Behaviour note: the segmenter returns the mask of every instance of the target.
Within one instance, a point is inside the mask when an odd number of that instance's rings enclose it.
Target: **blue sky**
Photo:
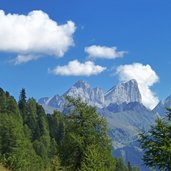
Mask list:
[[[17,98],[21,88],[26,88],[28,98],[33,96],[37,99],[46,96],[51,96],[55,94],[61,94],[65,91],[78,80],[82,79],[88,81],[93,87],[98,86],[106,90],[121,81],[127,81],[127,78],[132,78],[132,75],[125,73],[129,69],[133,72],[141,73],[135,77],[141,80],[141,74],[146,73],[143,77],[144,81],[141,85],[145,95],[150,89],[151,96],[157,96],[160,100],[171,94],[171,80],[169,76],[171,65],[171,9],[171,1],[167,0],[103,0],[96,0],[92,1],[88,0],[75,0],[71,1],[67,0],[50,0],[46,1],[40,0],[36,1],[31,0],[27,1],[19,0],[18,1],[2,0],[0,5],[0,9],[5,12],[4,16],[5,20],[8,13],[21,15],[28,16],[28,13],[34,10],[41,10],[43,14],[47,14],[50,20],[57,22],[59,27],[65,24],[70,33],[66,33],[71,40],[66,46],[68,50],[63,50],[63,56],[59,57],[59,51],[55,51],[55,46],[53,43],[54,49],[47,47],[45,52],[37,48],[36,56],[33,47],[26,51],[22,50],[11,49],[10,41],[16,42],[12,38],[16,31],[14,22],[10,30],[12,37],[8,39],[8,33],[4,34],[4,30],[0,28],[0,42],[8,40],[7,47],[4,51],[0,46],[0,86],[9,92]],[[98,72],[88,76],[83,74],[79,76],[67,75],[62,75],[53,70],[55,68],[66,65],[72,60],[77,60],[82,67],[88,61],[93,63]],[[96,55],[85,52],[85,47],[90,47],[92,46],[105,48],[117,47],[117,50],[113,50],[113,59],[107,59],[110,58],[102,54],[99,57],[95,48]],[[24,63],[16,64],[15,61],[19,55],[24,57],[37,56],[37,60],[34,59]],[[36,47],[43,42],[43,36],[36,40]],[[76,29],[67,25],[67,21],[72,21],[75,25]],[[116,74],[117,68],[121,66],[129,65],[129,68],[122,67],[122,70]],[[0,22],[0,27],[6,29],[1,17]],[[127,52],[119,57],[117,52]],[[134,62],[143,65],[138,67],[133,65]],[[32,32],[28,34],[35,38],[36,34]],[[100,71],[96,66],[103,67]],[[49,40],[49,44],[54,42]],[[145,82],[150,82],[146,86]],[[147,66],[150,66],[149,71]]]

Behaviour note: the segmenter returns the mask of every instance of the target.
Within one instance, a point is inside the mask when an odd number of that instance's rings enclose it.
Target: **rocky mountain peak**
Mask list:
[[[165,99],[164,103],[166,107],[171,107],[171,95],[169,96]]]
[[[163,117],[164,116],[166,116],[167,110],[165,109],[170,108],[171,108],[171,95],[167,97],[164,101],[160,101],[157,105],[153,110],[154,112],[159,114],[159,115]]]
[[[90,105],[100,108],[103,108],[108,106],[108,105],[116,103],[117,104],[128,103],[133,102],[137,102],[141,103],[141,95],[139,90],[137,81],[133,79],[127,82],[118,84],[105,93],[104,92],[101,88],[97,87],[96,88],[92,88],[86,81],[80,80],[75,83],[72,87],[61,96],[55,96],[50,98],[46,98],[40,99],[39,103],[42,104],[48,105],[54,107],[61,107],[63,106],[65,102],[64,98],[66,95],[75,98],[81,98],[82,100]]]
[[[139,90],[137,81],[134,79],[133,79],[129,81],[124,83],[121,83],[116,86],[115,86],[108,91],[107,91],[105,95],[106,105],[110,105],[108,104],[113,103],[121,104],[125,102],[127,103],[132,102],[137,102],[141,103],[142,101],[141,95]]]
[[[87,82],[83,80],[80,80],[76,82],[73,86],[73,87],[80,88],[87,89],[91,87]]]
[[[122,86],[127,88],[128,86],[128,88],[137,89],[139,90],[138,86],[138,82],[134,79],[132,79],[126,82],[123,82],[117,85],[117,87],[122,87]]]

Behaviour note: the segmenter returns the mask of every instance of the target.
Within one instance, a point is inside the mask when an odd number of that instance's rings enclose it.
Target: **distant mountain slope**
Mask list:
[[[113,155],[116,156],[122,156],[125,160],[126,163],[131,162],[132,165],[137,166],[139,167],[141,171],[152,171],[146,167],[140,159],[142,158],[143,152],[141,148],[139,148],[138,143],[137,141],[134,142],[129,144],[129,145],[122,148],[120,148],[113,150]]]
[[[171,107],[171,95],[167,97],[164,101],[160,101],[158,105],[153,109],[153,112],[158,113],[161,117],[165,116],[167,111],[166,108],[167,108]]]
[[[141,103],[136,102],[132,102],[130,103],[124,103],[120,105],[114,104],[109,105],[107,108],[99,109],[99,113],[103,115],[107,120],[109,124],[110,134],[113,140],[114,145],[113,143],[114,148],[119,148],[129,144],[131,142],[135,141],[137,138],[138,131],[144,130],[148,130],[149,126],[153,124],[156,117],[156,115],[152,112],[144,107]]]
[[[107,107],[102,109],[98,109],[98,112],[107,119],[109,126],[109,133],[112,140],[114,152],[113,153],[115,156],[124,158],[126,162],[130,161],[133,165],[138,166],[140,167],[142,171],[146,171],[150,170],[146,168],[142,164],[141,158],[143,153],[139,146],[137,142],[138,138],[138,133],[143,130],[144,131],[150,128],[151,125],[154,124],[154,121],[158,115],[149,110],[142,104],[138,102],[130,102],[132,103],[113,104],[111,104]]]

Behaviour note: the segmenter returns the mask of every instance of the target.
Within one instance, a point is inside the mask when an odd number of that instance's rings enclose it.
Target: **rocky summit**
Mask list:
[[[119,85],[115,86],[105,93],[105,106],[107,106],[111,104],[112,103],[121,104],[125,102],[128,103],[133,102],[137,102],[141,103],[142,102],[141,95],[139,90],[137,81],[133,79],[129,81],[124,83],[120,83]]]
[[[133,102],[137,102],[141,103],[142,102],[141,95],[139,90],[137,81],[133,79],[127,82],[118,84],[118,85],[113,87],[105,93],[100,87],[93,88],[86,82],[81,80],[77,82],[67,91],[61,96],[57,95],[56,96],[47,98],[47,97],[39,99],[39,103],[44,106],[46,111],[46,107],[50,107],[55,108],[61,111],[63,107],[65,102],[64,97],[66,96],[70,96],[74,98],[81,98],[82,100],[90,105],[94,106],[98,108],[102,108],[106,107],[112,103],[121,104],[125,102],[128,103]]]

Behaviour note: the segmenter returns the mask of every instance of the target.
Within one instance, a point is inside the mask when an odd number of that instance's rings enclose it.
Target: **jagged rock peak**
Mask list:
[[[109,105],[111,103],[115,103],[120,104],[124,102],[128,103],[131,102],[140,102],[141,104],[142,100],[141,95],[139,90],[137,81],[134,79],[128,81],[127,82],[121,83],[116,86],[115,86],[105,93],[106,106],[107,105]]]
[[[123,82],[117,85],[117,87],[124,85],[122,86],[128,86],[133,87],[137,89],[139,89],[138,86],[138,82],[134,79],[132,79],[126,82]]]
[[[154,112],[159,114],[159,115],[163,117],[164,116],[166,116],[167,112],[166,108],[167,110],[167,108],[171,108],[171,95],[169,96],[164,100],[159,102],[155,108],[153,110]]]
[[[132,79],[124,83],[127,84],[133,84],[138,86],[138,83],[136,79]]]
[[[90,105],[95,106],[99,108],[107,107],[109,105],[114,103],[118,104],[134,102],[138,102],[141,103],[141,95],[138,88],[138,84],[136,80],[131,80],[127,82],[123,83],[121,83],[115,86],[106,93],[100,88],[96,87],[97,88],[92,88],[86,81],[80,80],[79,80],[67,91],[61,96],[56,96],[49,98],[44,98],[39,100],[40,105],[41,104],[45,104],[45,105],[58,108],[63,106],[65,102],[64,97],[67,95],[76,98],[80,97],[82,100]]]
[[[87,82],[83,80],[80,80],[78,81],[73,85],[74,87],[86,89],[91,87]]]
[[[164,102],[165,104],[170,103],[171,105],[171,95],[167,97]],[[168,107],[170,107],[169,105]]]

